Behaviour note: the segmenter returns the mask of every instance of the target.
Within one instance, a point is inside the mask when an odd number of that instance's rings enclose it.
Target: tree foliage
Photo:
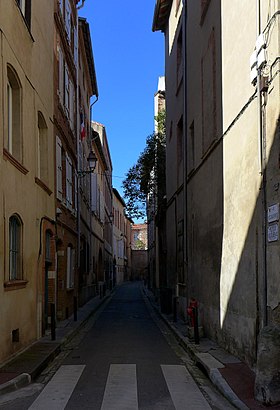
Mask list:
[[[124,197],[126,201],[126,208],[128,215],[132,218],[144,217],[146,213],[146,205],[147,195],[153,193],[159,202],[165,194],[165,147],[166,143],[165,120],[165,111],[163,110],[155,118],[157,122],[157,131],[147,137],[145,149],[140,155],[135,165],[134,165],[129,169],[123,182]]]

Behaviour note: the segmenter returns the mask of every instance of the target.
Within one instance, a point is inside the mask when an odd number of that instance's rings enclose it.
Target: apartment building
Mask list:
[[[78,245],[77,238],[77,138],[78,121],[77,116],[77,98],[78,46],[78,31],[76,1],[71,0],[54,1],[55,9],[54,13],[55,29],[54,33],[55,53],[54,76],[54,134],[56,150],[56,192],[57,248],[57,277],[56,281],[57,285],[57,303],[56,310],[58,319],[64,319],[73,313],[74,299],[77,295],[78,275],[77,271]]]
[[[113,233],[112,220],[113,222],[113,203],[112,180],[112,164],[106,130],[105,126],[93,120],[92,124],[92,146],[98,160],[97,163],[96,172],[92,175],[91,184],[93,223],[93,256],[94,272],[99,291],[101,286],[104,289],[112,288],[113,262],[112,237]]]
[[[148,279],[149,285],[156,289],[159,289],[166,286],[166,275],[165,271],[166,267],[166,263],[163,249],[166,237],[165,226],[165,203],[164,199],[166,191],[165,176],[165,154],[163,158],[156,157],[155,166],[151,177],[150,190],[147,196],[147,225],[148,247]],[[158,126],[158,115],[161,113],[165,113],[165,77],[159,77],[157,91],[154,96],[154,114],[155,118],[154,127],[155,136],[159,131]],[[159,173],[159,166],[164,172]],[[158,150],[155,155],[159,155]]]
[[[125,273],[126,257],[125,255],[127,239],[126,234],[126,222],[125,209],[126,205],[123,199],[116,188],[113,188],[113,286],[114,286],[123,282],[125,277]]]
[[[80,249],[77,262],[78,278],[78,304],[82,305],[96,294],[96,283],[93,268],[93,253],[92,248],[94,239],[93,234],[94,229],[91,206],[91,183],[92,173],[95,169],[90,170],[88,160],[91,155],[95,162],[98,160],[93,150],[92,142],[93,136],[90,126],[92,115],[92,108],[98,99],[98,90],[95,69],[94,59],[92,50],[90,30],[89,24],[85,18],[79,17],[78,19],[79,39],[78,37],[79,51],[78,90],[78,120],[77,143],[77,190],[78,194],[77,215],[77,221],[78,249]],[[92,103],[90,104],[91,97],[94,97]],[[97,163],[92,164],[96,167]]]
[[[21,350],[38,338],[44,330],[45,314],[45,282],[47,274],[52,275],[55,270],[55,205],[53,129],[52,119],[53,113],[53,92],[52,88],[53,78],[53,2],[32,2],[28,0],[24,2],[3,0],[0,3],[1,71],[0,82],[0,144],[1,148],[0,163],[1,182],[0,187],[1,198],[0,205],[0,276],[2,284],[0,288],[1,305],[0,310],[1,329],[0,334],[0,362]]]
[[[258,338],[260,330],[279,325],[279,288],[278,284],[279,240],[278,234],[279,220],[279,115],[280,111],[279,60],[280,49],[279,38],[279,2],[223,2],[210,0],[190,3],[158,0],[156,4],[153,29],[163,31],[165,36],[166,73],[167,148],[167,277],[175,295],[177,286],[180,303],[184,307],[193,296],[199,303],[199,319],[207,335],[253,366],[257,361]],[[169,166],[171,157],[177,165],[177,170]],[[171,270],[171,260],[175,269]],[[178,166],[182,162],[182,171]]]

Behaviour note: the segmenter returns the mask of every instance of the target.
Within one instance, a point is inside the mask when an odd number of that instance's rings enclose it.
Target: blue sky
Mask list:
[[[120,1],[112,0],[86,0],[84,7],[80,10],[79,15],[86,18],[89,23],[99,91],[99,100],[93,107],[92,116],[94,120],[105,125],[113,164],[113,185],[122,195],[121,182],[129,168],[136,163],[139,155],[144,150],[146,137],[153,132],[154,122],[154,94],[157,90],[158,77],[164,75],[164,55],[163,34],[159,32],[152,33],[152,25],[155,0],[146,0],[138,1],[124,0]]]

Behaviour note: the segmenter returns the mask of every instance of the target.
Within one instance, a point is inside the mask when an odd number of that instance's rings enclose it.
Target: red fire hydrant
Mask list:
[[[195,323],[196,317],[195,313],[198,307],[198,303],[196,299],[192,297],[190,300],[190,301],[189,305],[187,309],[187,313],[190,317],[191,326],[194,327]]]

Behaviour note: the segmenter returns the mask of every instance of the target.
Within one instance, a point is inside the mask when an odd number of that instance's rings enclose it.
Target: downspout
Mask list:
[[[79,171],[81,170],[80,155],[80,136],[79,132],[80,126],[79,103],[79,21],[78,12],[84,5],[85,0],[82,0],[82,4],[80,6],[76,6],[76,28],[77,26],[76,35],[77,54],[76,69],[76,123],[77,141],[76,145],[77,153],[77,170]],[[80,223],[80,178],[78,173],[76,174],[77,186],[77,268],[78,274],[80,269],[80,230],[81,232]]]
[[[92,239],[93,241],[92,234],[92,189],[92,176],[90,173],[90,181],[89,194],[90,196],[89,201],[90,211],[89,209],[90,217],[90,248],[89,252],[90,256],[90,260],[89,269],[91,274],[93,275],[93,265],[92,260],[93,262]],[[90,122],[89,126],[90,140],[91,142],[91,132],[92,112],[92,108],[94,104],[98,101],[98,96],[96,96],[96,99],[92,103],[90,106]]]
[[[185,291],[188,292],[188,254],[187,225],[187,220],[188,214],[187,209],[188,205],[187,172],[188,174],[187,159],[187,1],[183,0],[183,17],[182,21],[183,27],[183,81],[184,88],[183,91],[183,124],[184,146],[184,153],[183,157],[184,165],[183,163],[184,178],[184,182],[183,186],[184,192],[184,257],[184,282],[186,286]],[[179,290],[177,284],[176,296],[179,296]],[[187,293],[185,296],[188,297]]]
[[[265,138],[263,124],[262,92],[261,91],[261,68],[258,68],[257,73],[257,95],[258,117],[258,132],[259,154],[260,171],[261,179],[262,203],[262,214],[263,222],[262,220],[263,232],[262,238],[263,260],[263,293],[263,326],[266,326],[268,321],[267,318],[267,224],[266,217],[267,203],[266,180],[266,161],[265,142]],[[257,38],[261,33],[261,0],[256,0],[256,18]]]

